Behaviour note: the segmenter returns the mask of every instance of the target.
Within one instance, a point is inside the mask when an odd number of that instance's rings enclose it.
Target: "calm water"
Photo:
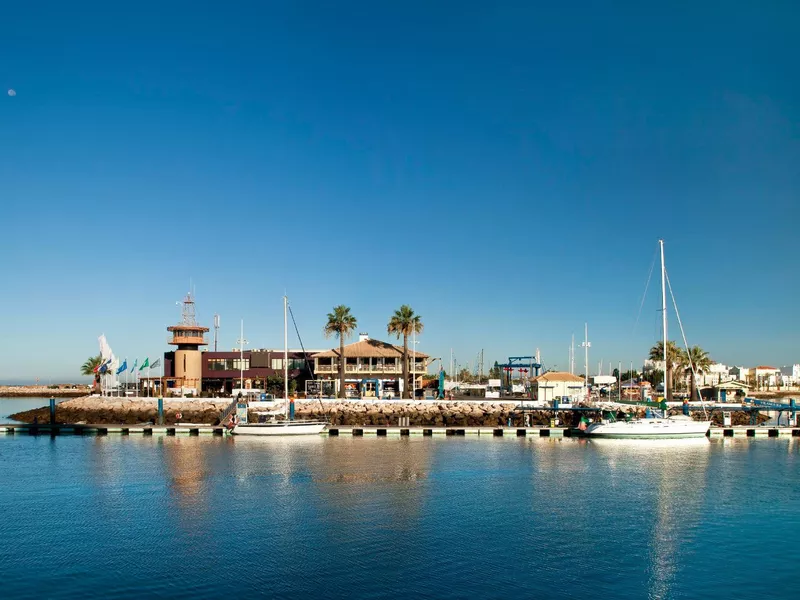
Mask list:
[[[13,423],[17,422],[7,417],[11,414],[36,408],[49,406],[49,398],[32,397],[30,398],[8,398],[0,397],[0,423]],[[61,402],[64,399],[56,399],[57,402]]]
[[[284,597],[465,597],[762,598],[795,598],[800,571],[800,440],[786,439],[655,442],[502,438],[329,438],[262,440],[202,437],[37,437],[0,435],[0,558],[3,596],[18,598],[214,597],[227,594]]]

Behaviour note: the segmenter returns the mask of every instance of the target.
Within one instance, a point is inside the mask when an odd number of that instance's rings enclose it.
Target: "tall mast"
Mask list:
[[[288,416],[289,407],[288,378],[288,324],[287,315],[288,299],[285,295],[283,299],[284,303],[284,377],[284,390],[286,405],[286,412]]]
[[[243,319],[241,320],[240,341],[239,339],[240,345],[240,395],[243,394],[243,388],[244,390],[243,381],[243,364],[244,366],[243,357],[243,346],[245,341],[243,334]]]
[[[669,397],[669,374],[667,350],[668,339],[667,322],[667,311],[666,296],[665,273],[664,248],[663,240],[659,240],[661,264],[662,307],[663,350],[664,368],[664,397],[667,401]]]
[[[589,348],[591,345],[588,339],[588,323],[585,323],[585,341],[581,344],[585,349],[585,375],[584,377],[585,381],[585,385],[587,389],[587,397],[588,395],[588,385],[589,369],[588,356]]]

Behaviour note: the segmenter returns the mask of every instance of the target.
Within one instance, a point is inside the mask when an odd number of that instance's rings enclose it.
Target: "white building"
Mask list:
[[[585,399],[587,395],[587,390],[583,378],[577,376],[566,372],[551,371],[534,378],[532,384],[533,399],[540,402],[549,403],[556,398],[564,402],[566,397],[573,401]]]
[[[592,385],[597,388],[609,388],[616,385],[617,381],[616,377],[608,375],[597,375],[592,377]]]
[[[795,364],[790,366],[783,366],[779,368],[780,374],[780,385],[786,387],[792,387],[800,385],[800,364]]]

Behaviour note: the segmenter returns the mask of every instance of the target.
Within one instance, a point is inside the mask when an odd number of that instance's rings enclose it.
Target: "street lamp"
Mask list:
[[[416,382],[416,346],[418,342],[416,339],[416,329],[414,329],[412,336],[412,377],[411,392],[412,400],[416,399],[415,398]]]

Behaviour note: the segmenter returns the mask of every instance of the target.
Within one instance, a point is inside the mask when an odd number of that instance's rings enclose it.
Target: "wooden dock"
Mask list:
[[[7,434],[16,435],[20,434],[33,435],[102,435],[114,434],[127,435],[185,435],[190,436],[195,435],[223,435],[225,429],[221,426],[203,425],[160,426],[145,424],[141,425],[79,424],[6,424],[0,426],[0,434]]]
[[[577,432],[568,428],[560,427],[502,427],[418,426],[405,427],[395,426],[345,426],[333,425],[321,434],[333,437],[345,435],[358,437],[363,436],[389,437],[420,436],[545,437],[565,437],[578,436]],[[162,426],[146,424],[137,425],[47,424],[0,424],[0,435],[107,435],[111,434],[128,435],[165,435],[170,436],[183,435],[190,436],[209,435],[222,436],[225,432],[225,427],[219,426],[196,424]],[[729,427],[712,427],[709,432],[709,437],[800,437],[800,427],[727,426]]]

